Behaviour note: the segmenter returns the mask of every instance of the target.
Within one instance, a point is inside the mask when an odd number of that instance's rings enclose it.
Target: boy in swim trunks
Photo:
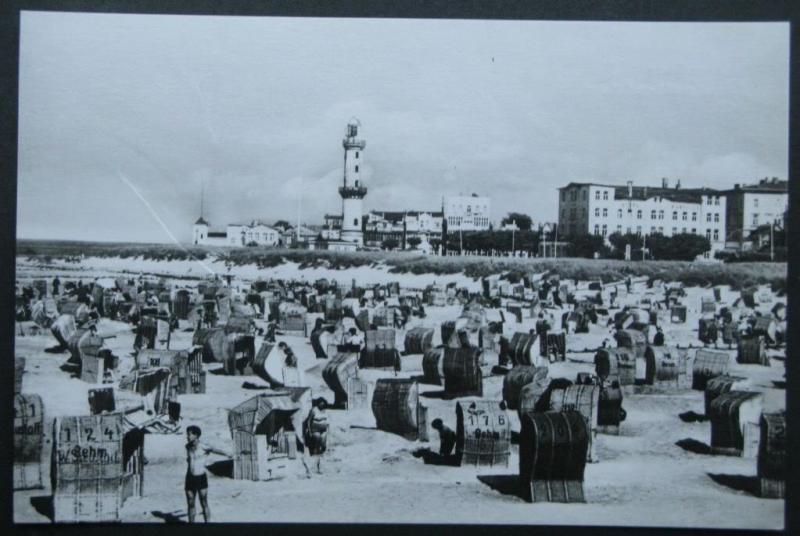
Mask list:
[[[205,522],[210,522],[210,511],[207,500],[208,485],[206,471],[207,454],[214,453],[224,456],[229,456],[227,453],[206,445],[200,442],[201,430],[198,426],[187,426],[187,441],[186,448],[188,465],[185,480],[185,492],[187,501],[188,519],[191,524],[195,520],[195,498],[199,493],[203,515]]]

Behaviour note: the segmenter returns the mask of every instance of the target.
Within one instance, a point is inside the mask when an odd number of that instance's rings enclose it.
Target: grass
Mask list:
[[[345,252],[274,249],[260,247],[238,248],[200,246],[182,247],[178,245],[17,240],[17,256],[46,263],[56,259],[78,262],[83,254],[87,257],[106,257],[139,258],[154,260],[187,260],[192,258],[203,259],[213,255],[218,261],[234,266],[252,264],[261,268],[271,268],[286,262],[297,262],[301,269],[314,267],[344,269],[383,264],[389,266],[389,273],[434,274],[438,275],[462,273],[473,279],[500,273],[513,280],[519,279],[523,274],[553,272],[564,278],[582,280],[618,281],[630,276],[645,276],[666,281],[679,281],[689,286],[731,285],[735,290],[761,284],[771,284],[775,290],[786,290],[787,264],[758,262],[725,264],[719,263],[696,263],[680,261],[663,261],[629,262],[617,260],[567,259],[542,259],[492,258],[472,256],[454,257],[429,256],[410,252]]]

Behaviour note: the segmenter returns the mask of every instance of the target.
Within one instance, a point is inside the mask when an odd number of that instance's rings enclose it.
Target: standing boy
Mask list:
[[[210,510],[208,506],[207,496],[208,486],[206,470],[207,455],[213,453],[228,457],[227,453],[206,445],[200,442],[201,430],[197,425],[187,426],[187,442],[186,446],[187,458],[187,473],[185,479],[185,492],[187,501],[188,519],[191,524],[195,520],[195,498],[199,493],[203,515],[205,522],[210,522]]]

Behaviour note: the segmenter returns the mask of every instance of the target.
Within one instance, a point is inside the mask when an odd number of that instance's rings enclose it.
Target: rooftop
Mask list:
[[[379,216],[389,221],[402,221],[405,216],[419,217],[420,215],[429,214],[433,217],[443,217],[443,212],[439,211],[378,211],[374,210],[370,212],[377,216]]]
[[[699,203],[703,195],[722,195],[724,191],[708,188],[651,187],[647,186],[632,186],[631,199],[638,200],[643,200],[660,197],[677,202]],[[560,191],[574,187],[587,186],[598,186],[608,188],[614,188],[615,194],[615,199],[628,199],[628,185],[616,185],[587,182],[570,182],[567,186],[559,188]]]
[[[743,185],[736,184],[733,190],[729,192],[743,191],[741,192],[773,193],[788,193],[788,180],[780,180],[776,177],[769,178],[767,177],[760,180],[757,184]]]
[[[201,216],[195,223],[195,225],[208,225],[208,221],[207,223]]]

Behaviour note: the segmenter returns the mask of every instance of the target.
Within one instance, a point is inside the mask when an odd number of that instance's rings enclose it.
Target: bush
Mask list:
[[[708,239],[699,235],[688,233],[677,234],[669,237],[661,234],[654,234],[643,237],[637,234],[630,233],[624,234],[614,233],[608,237],[614,249],[612,256],[617,259],[624,259],[625,249],[628,244],[631,248],[631,260],[642,260],[642,246],[647,247],[646,258],[654,260],[676,260],[691,261],[712,248]]]
[[[567,249],[567,254],[572,257],[593,258],[595,253],[603,254],[608,252],[608,248],[605,246],[603,237],[599,235],[581,235],[570,237]]]
[[[384,240],[383,240],[381,244],[381,247],[385,250],[391,250],[396,249],[399,245],[399,241],[393,238],[388,238]]]
[[[431,256],[420,254],[383,251],[347,253],[327,251],[295,250],[268,248],[182,247],[160,244],[118,244],[19,240],[18,245],[19,259],[30,258],[34,261],[44,261],[48,256],[55,260],[62,259],[80,263],[80,253],[84,252],[87,257],[139,257],[183,259],[206,259],[235,266],[242,265],[254,265],[265,270],[289,262],[294,262],[306,267],[323,266],[341,270],[361,266],[386,265],[391,273],[435,274],[440,275],[462,273],[469,277],[478,278],[495,274],[507,274],[514,279],[526,274],[550,272],[564,278],[583,280],[620,281],[629,276],[645,276],[666,281],[680,281],[687,285],[729,285],[736,290],[762,284],[770,284],[777,289],[786,289],[787,264],[775,262],[739,262],[734,264],[669,261],[627,262],[615,260],[600,260],[573,258],[557,259],[492,258],[471,256]]]

